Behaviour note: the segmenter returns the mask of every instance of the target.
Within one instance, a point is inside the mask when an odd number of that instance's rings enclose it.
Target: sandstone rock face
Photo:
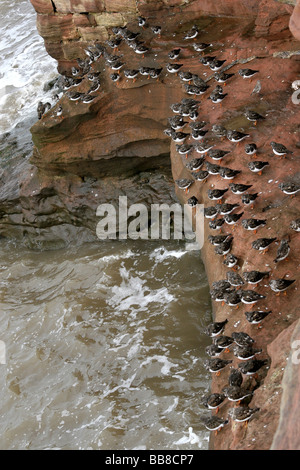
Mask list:
[[[298,281],[287,292],[286,296],[276,296],[265,281],[255,289],[267,297],[258,305],[273,311],[259,329],[246,321],[244,305],[236,310],[212,301],[215,320],[230,319],[225,332],[244,331],[255,339],[255,346],[263,350],[260,357],[268,359],[268,366],[261,369],[256,379],[245,378],[245,383],[255,391],[250,406],[261,408],[246,427],[232,421],[217,435],[210,438],[213,449],[242,449],[299,448],[299,407],[288,408],[288,402],[296,403],[298,396],[298,379],[292,359],[291,343],[299,337],[298,310],[299,267],[295,261],[299,258],[298,234],[290,229],[290,221],[299,217],[297,199],[284,195],[278,188],[279,183],[290,178],[299,182],[299,105],[293,102],[291,85],[298,77],[300,43],[290,34],[289,26],[293,5],[269,0],[225,0],[220,2],[197,0],[148,0],[119,2],[104,0],[31,0],[37,12],[37,24],[48,51],[58,62],[58,70],[69,76],[77,58],[86,58],[84,49],[95,41],[102,42],[112,35],[111,26],[126,25],[134,31],[139,31],[150,51],[142,60],[125,44],[119,47],[127,68],[137,68],[141,64],[151,67],[164,67],[158,81],[139,76],[135,82],[125,78],[121,71],[121,80],[112,84],[109,69],[102,58],[93,63],[93,70],[101,72],[101,87],[91,104],[71,102],[65,95],[32,129],[34,151],[30,162],[20,159],[12,172],[5,168],[1,179],[5,183],[0,200],[0,235],[5,236],[27,237],[29,245],[36,240],[50,244],[76,237],[87,240],[95,238],[96,208],[99,203],[112,201],[116,205],[119,195],[128,195],[130,202],[166,202],[173,199],[171,178],[168,169],[170,154],[173,179],[191,177],[185,163],[199,154],[194,153],[187,159],[176,151],[175,144],[163,132],[171,115],[170,104],[188,96],[178,76],[166,72],[169,51],[177,47],[182,48],[179,60],[183,70],[195,73],[205,79],[210,88],[200,99],[199,118],[208,122],[207,140],[219,148],[231,150],[221,165],[243,171],[234,181],[250,184],[258,196],[253,208],[240,206],[244,216],[267,219],[267,225],[259,230],[257,234],[246,232],[239,222],[234,230],[233,252],[239,259],[239,273],[254,269],[272,272],[271,277],[278,278],[286,275]],[[234,74],[224,89],[228,93],[221,106],[206,99],[216,84],[211,71],[200,63],[191,41],[183,41],[184,34],[195,22],[200,27],[199,42],[212,42],[213,46],[208,53],[226,60],[227,71]],[[258,160],[267,160],[270,164],[261,176],[251,173],[246,164],[253,158],[244,153],[244,142],[238,145],[216,138],[211,130],[213,124],[249,133],[248,142],[255,142],[258,148]],[[261,236],[282,238],[290,236],[291,258],[276,265],[274,261],[278,244],[274,243],[267,254],[261,255],[251,248],[251,242]],[[202,253],[210,284],[225,277],[228,270],[207,240],[210,229],[205,220],[205,242]],[[184,204],[192,195],[207,206],[215,204],[207,198],[207,188],[226,188],[229,182],[210,175],[207,183],[194,182],[187,195],[176,187],[177,198]],[[145,15],[150,25],[163,25],[161,37],[154,37],[149,27],[144,30],[138,28],[136,18],[138,14]],[[273,140],[283,143],[294,152],[283,160],[273,154],[270,144]],[[219,376],[212,379],[212,392],[220,391],[229,378],[225,369]],[[246,119],[244,113],[249,107],[267,117],[256,125]],[[246,66],[260,71],[251,81],[242,79],[236,71]],[[241,202],[241,198],[227,192],[225,202]],[[90,82],[85,78],[76,91],[86,92]],[[226,402],[218,412],[226,417],[231,405]],[[63,107],[62,117],[56,117],[58,105]],[[222,227],[223,233],[232,231],[231,225]],[[229,353],[235,367],[240,362]]]

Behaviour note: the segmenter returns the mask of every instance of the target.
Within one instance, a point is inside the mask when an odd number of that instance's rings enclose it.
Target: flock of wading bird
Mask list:
[[[85,49],[86,59],[77,58],[77,66],[72,67],[72,77],[62,77],[63,94],[71,101],[89,104],[96,99],[101,88],[100,72],[93,67],[103,57],[106,67],[111,69],[110,78],[113,83],[123,79],[135,81],[141,76],[158,80],[163,73],[176,75],[183,84],[186,95],[180,102],[171,105],[173,116],[168,118],[168,128],[164,131],[176,144],[176,151],[186,159],[186,169],[191,172],[191,178],[182,178],[175,181],[178,187],[186,191],[196,182],[205,182],[213,175],[230,182],[226,188],[207,189],[208,199],[217,203],[204,208],[204,216],[209,220],[210,230],[221,230],[224,225],[235,227],[240,222],[244,230],[255,232],[268,224],[268,220],[251,217],[242,219],[244,212],[234,212],[240,208],[240,203],[221,202],[229,194],[240,195],[243,206],[253,208],[258,195],[253,184],[233,183],[234,178],[241,176],[242,171],[219,165],[231,151],[215,147],[215,143],[209,143],[206,139],[210,123],[201,120],[199,110],[201,103],[197,98],[203,95],[207,96],[207,91],[210,87],[205,79],[198,74],[183,70],[180,56],[183,48],[192,48],[199,53],[199,68],[207,67],[213,72],[216,85],[207,98],[214,104],[221,105],[228,95],[223,89],[228,81],[233,80],[237,76],[238,80],[251,79],[259,73],[257,69],[241,68],[235,73],[229,73],[224,70],[225,61],[214,55],[204,55],[214,44],[195,41],[200,33],[199,26],[195,25],[182,36],[183,44],[168,53],[168,63],[158,67],[150,67],[141,63],[139,68],[129,68],[125,61],[125,55],[114,55],[123,42],[143,60],[151,50],[141,39],[142,31],[134,32],[126,27],[113,27],[111,38],[104,44],[97,42]],[[228,328],[229,319],[209,324],[204,332],[212,338],[212,344],[205,349],[209,357],[204,364],[206,369],[217,376],[232,363],[232,359],[219,358],[223,353],[230,352],[241,361],[236,368],[229,367],[228,384],[218,393],[210,393],[202,397],[201,402],[208,410],[216,410],[215,414],[204,414],[199,418],[208,430],[217,432],[230,420],[246,423],[260,409],[248,407],[256,388],[244,385],[244,377],[257,375],[258,371],[268,364],[268,360],[256,358],[263,351],[254,346],[255,339],[246,333],[234,331],[229,335]],[[224,256],[224,264],[230,269],[226,274],[226,278],[212,283],[211,298],[228,306],[238,308],[241,303],[252,306],[267,297],[253,290],[243,288],[248,285],[256,286],[271,275],[272,271],[244,271],[241,275],[236,271],[240,261],[231,251],[234,238],[231,232],[208,236],[208,240],[215,248],[215,254]],[[274,260],[275,265],[287,259],[290,251],[290,235],[279,241],[276,237],[255,239],[251,248],[265,254],[274,242],[280,242]],[[238,144],[252,135],[233,129],[228,129],[214,122],[209,130],[221,141],[228,139],[231,143]],[[245,144],[244,151],[251,159],[247,165],[248,170],[259,175],[270,165],[268,161],[257,160],[257,143],[253,142]],[[258,326],[272,311],[265,308],[244,312],[249,323]],[[270,280],[268,286],[278,295],[290,287],[296,281],[285,277]],[[273,141],[269,144],[276,157],[285,158],[294,153],[285,144]],[[294,197],[300,189],[300,183],[282,182],[278,186],[283,193]],[[140,28],[147,28],[158,37],[163,33],[160,25],[149,25],[147,19],[140,16],[137,23]],[[267,118],[252,109],[246,109],[243,115],[256,126]],[[227,417],[215,416],[225,399],[237,405],[229,409]],[[38,119],[51,110],[51,104],[40,102],[38,106]],[[55,116],[63,118],[63,106],[59,102],[53,111]],[[290,222],[290,229],[300,232],[300,218]],[[198,201],[195,195],[187,199],[190,206],[195,207]],[[87,83],[91,84],[81,92],[77,88]],[[190,159],[194,152],[201,156]],[[184,131],[188,125],[190,132]],[[227,335],[223,334],[226,327]]]

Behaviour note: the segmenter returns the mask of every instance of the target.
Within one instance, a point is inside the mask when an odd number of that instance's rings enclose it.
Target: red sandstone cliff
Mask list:
[[[245,214],[268,219],[268,225],[259,232],[263,236],[277,236],[279,240],[288,233],[291,237],[292,258],[273,271],[279,277],[289,271],[299,287],[299,268],[295,260],[299,259],[298,235],[288,229],[290,221],[299,215],[295,199],[284,196],[279,190],[276,183],[299,173],[299,109],[291,100],[291,83],[299,77],[300,42],[296,40],[299,8],[272,0],[225,0],[218,2],[194,0],[125,1],[97,0],[30,0],[37,11],[37,25],[48,52],[58,60],[58,71],[69,74],[78,57],[85,57],[84,48],[96,40],[103,42],[111,35],[111,26],[126,25],[137,31],[136,18],[138,14],[144,15],[153,24],[163,24],[162,36],[155,39],[148,28],[141,34],[151,50],[144,62],[148,66],[164,66],[168,60],[167,53],[175,47],[182,47],[181,61],[184,69],[209,78],[207,71],[200,63],[193,49],[182,41],[183,33],[196,21],[201,28],[200,40],[214,43],[212,51],[232,65],[231,71],[236,73],[242,64],[259,70],[260,91],[252,94],[256,79],[252,84],[236,76],[225,86],[228,94],[221,107],[201,98],[201,119],[248,132],[257,144],[259,155],[270,162],[270,168],[259,177],[245,171],[249,157],[232,143],[215,141],[216,145],[233,150],[225,165],[244,171],[236,181],[251,184],[261,194],[253,210],[245,209]],[[59,219],[70,226],[93,226],[96,203],[91,198],[101,193],[101,202],[112,199],[116,194],[121,177],[123,193],[130,194],[135,183],[140,185],[141,194],[146,183],[153,195],[161,190],[156,176],[167,164],[171,140],[162,132],[171,113],[169,105],[186,96],[180,80],[164,71],[158,82],[140,78],[133,84],[124,78],[115,84],[110,81],[109,72],[100,60],[94,67],[101,72],[101,89],[95,101],[89,105],[70,103],[65,96],[59,101],[63,108],[63,119],[54,118],[52,110],[33,126],[32,131],[35,147],[31,166],[23,178],[18,195],[12,194],[16,198],[18,211],[1,201],[1,211],[6,213],[2,233],[16,218],[28,228],[37,224],[40,231],[47,230],[52,219],[54,227]],[[274,311],[258,331],[246,322],[243,308],[236,310],[213,304],[215,319],[221,320],[229,316],[228,335],[235,327],[256,337],[257,346],[263,348],[263,355],[270,360],[270,368],[261,372],[254,395],[251,405],[260,407],[260,411],[246,428],[231,423],[212,439],[213,449],[299,449],[299,411],[297,407],[299,370],[292,360],[291,342],[300,339],[297,288],[293,287],[285,297],[277,297],[267,288],[261,286],[258,290],[267,294],[267,305]],[[266,264],[274,270],[275,247],[266,256],[254,255],[249,247],[255,236],[246,234],[239,224],[234,233],[233,251],[240,259],[240,268],[265,268]],[[216,256],[212,246],[206,242],[202,251],[209,282],[224,278],[226,271],[221,258]],[[199,201],[209,205],[206,192],[211,185],[225,187],[227,183],[211,177],[206,184],[194,183],[187,197],[177,189],[178,198],[183,202],[192,195],[196,195]],[[189,176],[184,160],[171,144],[171,160],[174,179]],[[268,143],[276,138],[292,148],[295,152],[284,161],[274,156]],[[268,118],[254,127],[241,114],[249,104]],[[212,391],[219,391],[228,379],[225,371],[212,381]],[[132,69],[138,65],[138,59],[123,45],[121,51]],[[154,180],[141,181],[140,170],[155,171]],[[218,413],[226,415],[229,406],[225,405]],[[227,195],[227,201],[235,202],[237,197]],[[82,83],[81,90],[86,91],[87,83]],[[214,79],[207,82],[214,87]],[[209,232],[206,221],[206,237]]]

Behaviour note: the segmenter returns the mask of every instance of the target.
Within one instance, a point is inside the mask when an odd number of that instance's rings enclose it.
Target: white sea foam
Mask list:
[[[171,368],[176,368],[179,366],[178,365],[171,362],[170,362],[166,356],[156,355],[148,357],[147,358],[147,359],[141,363],[141,367],[146,366],[154,362],[158,362],[163,364],[160,370],[160,372],[164,375],[169,375]]]
[[[120,274],[122,278],[122,281],[120,285],[113,286],[111,290],[110,296],[107,301],[108,304],[116,309],[116,313],[120,313],[128,310],[134,307],[135,311],[146,309],[151,303],[167,304],[173,300],[174,300],[174,296],[168,292],[168,288],[164,287],[157,289],[150,290],[146,284],[146,280],[136,276],[132,276],[126,268],[122,267],[120,270]]]
[[[164,247],[159,247],[161,248],[156,248],[150,255],[150,259],[155,259],[156,262],[162,262],[166,259],[169,258],[173,258],[171,257],[178,259],[185,255],[185,254],[189,252],[185,250],[169,250]]]

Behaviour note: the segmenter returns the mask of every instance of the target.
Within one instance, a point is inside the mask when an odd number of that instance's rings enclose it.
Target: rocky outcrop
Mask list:
[[[258,177],[246,170],[249,159],[241,146],[217,140],[210,130],[208,137],[216,146],[232,150],[222,164],[243,171],[235,181],[252,184],[259,197],[253,209],[244,208],[245,217],[267,218],[267,226],[251,236],[238,224],[234,232],[233,252],[239,257],[240,272],[254,268],[272,271],[272,276],[280,277],[287,273],[299,280],[299,269],[294,261],[299,255],[298,235],[289,228],[290,221],[298,216],[297,201],[284,195],[278,188],[278,183],[292,177],[298,181],[299,115],[297,104],[293,103],[291,85],[298,75],[300,43],[291,36],[289,26],[293,5],[272,0],[225,0],[218,2],[194,0],[143,0],[139,1],[79,0],[30,0],[37,11],[37,25],[50,55],[57,59],[59,71],[69,76],[77,58],[86,58],[84,49],[96,41],[102,42],[112,35],[110,27],[126,25],[137,32],[137,14],[145,15],[150,24],[163,24],[162,37],[154,37],[149,27],[140,33],[150,50],[143,61],[143,65],[164,68],[158,82],[140,76],[134,83],[123,77],[115,84],[110,81],[110,71],[101,58],[93,64],[93,70],[101,72],[101,88],[92,104],[70,102],[66,96],[32,127],[34,151],[30,162],[22,158],[16,159],[14,171],[3,167],[0,203],[0,235],[8,237],[25,238],[31,246],[55,247],[75,238],[86,241],[95,239],[96,207],[103,202],[117,203],[119,195],[127,195],[130,202],[167,202],[173,200],[173,181],[168,170],[171,158],[173,179],[191,176],[185,166],[186,160],[175,151],[175,146],[163,132],[171,113],[169,105],[187,96],[178,77],[167,73],[165,67],[170,49],[182,47],[180,62],[183,70],[199,74],[214,89],[213,74],[200,64],[191,43],[183,41],[183,33],[196,22],[200,28],[199,40],[215,44],[209,51],[224,59],[235,75],[226,86],[227,95],[222,106],[201,97],[200,116],[211,125],[218,122],[227,128],[247,131],[258,147],[259,159],[270,161],[270,167]],[[269,288],[263,285],[256,290],[267,295],[264,306],[272,308],[272,314],[264,321],[263,328],[257,329],[247,323],[244,313],[245,308],[225,308],[213,302],[215,320],[229,319],[227,334],[235,329],[248,332],[263,350],[262,356],[270,362],[249,385],[255,390],[251,406],[258,406],[261,410],[246,427],[231,423],[210,440],[213,449],[261,449],[300,448],[295,426],[299,421],[298,409],[289,409],[288,403],[297,401],[297,380],[291,345],[299,333],[297,307],[297,284],[283,297],[276,297]],[[261,235],[282,238],[289,234],[292,258],[275,266],[276,245],[264,256],[251,250],[251,241]],[[205,243],[202,254],[210,284],[226,276],[226,268],[206,239],[210,229],[205,221]],[[225,187],[229,183],[212,176],[207,183],[195,182],[187,195],[176,189],[178,199],[183,203],[194,194],[204,205],[212,205],[207,196],[207,187]],[[273,155],[270,140],[279,140],[295,152],[284,161]],[[126,60],[126,67],[137,68],[140,62],[133,51],[124,43],[119,51]],[[245,119],[243,113],[248,106],[265,115],[267,119],[255,126]],[[243,65],[260,70],[253,83],[243,79],[236,73]],[[219,391],[227,383],[228,373],[224,371],[212,381],[212,391]],[[86,78],[75,91],[85,92],[89,84]],[[240,201],[240,197],[227,194],[226,202]],[[228,407],[226,403],[218,412],[227,416]],[[62,117],[55,114],[59,105],[63,108]]]

